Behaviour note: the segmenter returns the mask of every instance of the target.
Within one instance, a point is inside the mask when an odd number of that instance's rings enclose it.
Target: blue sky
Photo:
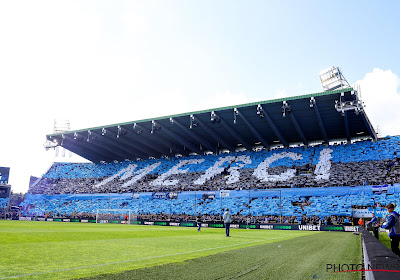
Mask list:
[[[359,83],[374,126],[384,134],[400,134],[397,123],[400,118],[399,75],[400,1],[375,2],[360,1],[118,1],[0,1],[0,87],[2,110],[2,128],[0,140],[0,166],[11,166],[10,182],[16,191],[26,191],[30,175],[41,176],[54,160],[54,153],[44,151],[45,134],[51,134],[54,119],[69,119],[73,130],[197,110],[323,91],[318,76],[321,70],[331,66],[339,66],[350,84]]]
[[[142,74],[147,76],[151,73],[163,87],[181,87],[197,94],[213,94],[215,90],[232,89],[236,92],[245,92],[251,96],[268,96],[281,89],[301,93],[320,90],[320,83],[316,78],[320,70],[333,65],[341,66],[350,83],[360,79],[373,68],[390,69],[397,74],[399,70],[393,59],[399,44],[399,21],[396,14],[400,7],[399,3],[385,4],[366,4],[360,1],[340,1],[333,6],[331,2],[313,1],[277,1],[271,2],[261,1],[243,2],[227,1],[191,2],[175,1],[164,2],[152,11],[147,10],[147,18],[145,30],[130,49],[141,54],[141,60],[145,65]],[[118,38],[124,41],[123,34]]]

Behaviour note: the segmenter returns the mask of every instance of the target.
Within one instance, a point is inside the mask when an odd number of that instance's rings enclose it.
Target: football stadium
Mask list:
[[[1,189],[2,219],[0,223],[1,248],[0,279],[288,279],[399,279],[400,260],[390,249],[391,243],[385,230],[376,225],[385,223],[388,212],[386,205],[394,204],[394,211],[400,210],[397,205],[400,200],[400,136],[378,137],[366,113],[358,89],[350,87],[343,77],[339,68],[332,67],[322,74],[323,92],[154,118],[71,131],[58,131],[47,136],[46,149],[63,148],[87,159],[90,163],[54,162],[44,175],[32,183],[24,200],[11,210],[9,205],[10,187],[4,180]],[[380,222],[369,224],[373,214]],[[371,233],[379,234],[379,240]]]

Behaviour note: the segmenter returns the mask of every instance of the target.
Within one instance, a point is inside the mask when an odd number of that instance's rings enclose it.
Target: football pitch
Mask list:
[[[225,237],[224,229],[205,228],[199,233],[196,228],[128,225],[120,224],[91,224],[50,222],[0,221],[0,279],[75,279],[79,278],[92,279],[303,279],[361,279],[360,272],[333,273],[327,270],[327,264],[362,264],[360,237],[347,232],[327,232],[231,229],[231,238]]]

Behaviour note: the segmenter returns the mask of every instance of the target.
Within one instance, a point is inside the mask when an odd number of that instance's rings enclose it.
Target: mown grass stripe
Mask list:
[[[297,235],[287,235],[279,237],[273,238],[254,241],[234,244],[216,247],[212,248],[208,248],[197,250],[192,251],[175,253],[171,254],[157,256],[153,256],[142,258],[113,262],[97,264],[93,265],[84,266],[69,268],[55,270],[24,274],[16,275],[12,276],[2,277],[0,279],[8,279],[24,277],[53,273],[69,271],[103,266],[110,265],[120,264],[124,263],[140,261],[144,260],[175,256],[180,255],[195,253],[214,250],[232,247],[257,243],[269,241],[279,239],[291,237],[299,237],[303,235],[295,234]]]
[[[313,235],[303,235],[299,238],[292,238],[282,239],[277,242],[263,243],[252,246],[235,248],[206,256],[186,260],[182,262],[175,262],[125,271],[117,273],[103,273],[84,278],[86,280],[138,280],[149,279],[168,280],[173,279],[200,280],[204,279],[225,280],[239,279],[243,280],[266,279],[317,279],[358,280],[362,278],[360,272],[335,273],[327,268],[327,264],[362,263],[360,236],[341,232],[323,232]]]

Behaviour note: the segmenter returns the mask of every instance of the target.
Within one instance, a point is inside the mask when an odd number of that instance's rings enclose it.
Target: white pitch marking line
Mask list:
[[[183,252],[177,253],[158,256],[153,256],[142,258],[114,262],[98,264],[70,268],[55,270],[43,272],[24,274],[12,276],[2,277],[0,279],[7,279],[23,277],[43,274],[59,272],[82,269],[87,268],[97,267],[101,266],[118,264],[130,262],[134,262],[144,260],[160,258],[173,256],[187,254],[200,252],[213,250],[243,245],[262,242],[272,240],[284,238],[294,236],[302,236],[301,235],[296,235],[290,235],[279,237],[261,240],[248,242],[229,245],[211,248],[202,249],[193,251]]]

